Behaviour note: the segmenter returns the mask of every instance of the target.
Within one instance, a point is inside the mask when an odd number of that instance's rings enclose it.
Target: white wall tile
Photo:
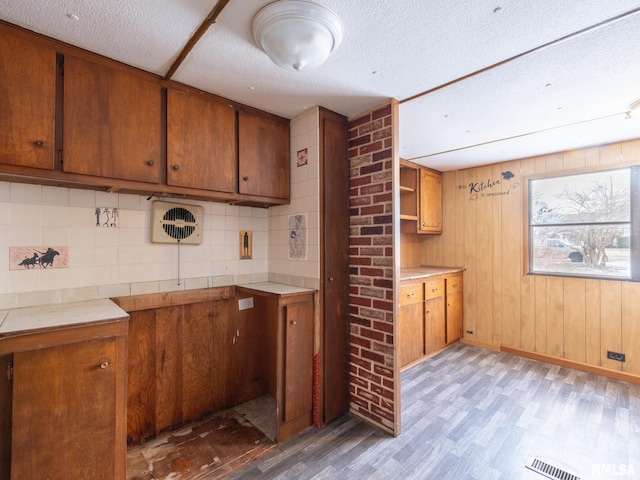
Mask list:
[[[63,289],[61,292],[61,303],[70,302],[85,301],[94,300],[98,298],[98,292],[96,286],[92,286],[90,287],[86,287],[70,289]]]
[[[56,205],[69,206],[69,190],[70,189],[66,188],[47,186],[42,186],[42,205]]]
[[[119,208],[119,195],[115,193],[109,192],[103,192],[97,191],[95,194],[96,207],[109,208]]]
[[[20,184],[12,183],[10,189],[10,198],[12,203],[35,204],[40,205],[42,201],[42,188],[40,185],[26,184]]]
[[[77,189],[69,189],[69,206],[90,207],[94,207],[94,209],[96,205],[95,198],[95,192],[91,190]]]
[[[11,203],[10,220],[12,226],[17,226],[28,225],[35,226],[40,225],[41,219],[41,208],[39,205],[22,203]]]
[[[47,227],[42,229],[41,239],[40,244],[43,246],[55,245],[56,246],[62,246],[69,245],[69,227],[62,226],[60,227]]]
[[[9,230],[9,236],[8,240],[9,246],[41,246],[41,227],[33,225],[12,225]]]
[[[46,227],[44,230],[54,226],[60,227],[61,226],[65,227],[69,225],[70,221],[70,214],[68,206],[43,205],[39,207],[42,213],[41,218],[41,226]]]
[[[0,181],[0,202],[10,202],[11,200],[11,183],[7,182]]]

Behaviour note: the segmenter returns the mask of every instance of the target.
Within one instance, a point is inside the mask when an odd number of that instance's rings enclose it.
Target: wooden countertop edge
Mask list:
[[[401,269],[399,278],[401,282],[406,281],[418,280],[420,279],[464,272],[467,268],[463,267],[450,267],[428,266],[422,266],[420,267],[412,267]],[[421,269],[425,269],[424,273],[416,273],[416,271]],[[403,273],[411,270],[412,274]]]
[[[145,310],[207,301],[220,300],[227,300],[231,298],[235,295],[235,286],[230,286],[214,287],[190,290],[179,290],[166,292],[117,297],[110,299],[126,312]]]
[[[100,338],[115,337],[120,336],[125,338],[128,334],[128,325],[129,315],[121,318],[112,318],[104,320],[98,320],[85,323],[79,323],[13,332],[0,338],[0,355],[22,351],[38,349],[90,340]]]
[[[312,289],[308,289],[301,287],[294,287],[301,289],[297,291],[280,293],[266,290],[259,288],[255,288],[248,285],[238,285],[236,290],[246,293],[254,294],[264,296],[283,298],[294,296],[305,295],[312,295],[317,293],[317,290]]]

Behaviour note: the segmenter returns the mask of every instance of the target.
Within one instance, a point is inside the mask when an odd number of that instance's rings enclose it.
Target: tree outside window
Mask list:
[[[628,167],[567,175],[530,179],[528,184],[529,236],[529,273],[603,278],[634,279],[640,274],[634,266],[635,255],[631,245],[638,245],[638,240],[633,240],[634,225],[638,224],[632,204],[633,193],[638,191],[636,167]]]

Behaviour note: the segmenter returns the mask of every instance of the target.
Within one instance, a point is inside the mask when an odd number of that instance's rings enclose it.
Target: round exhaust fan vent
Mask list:
[[[170,203],[158,201],[153,201],[152,211],[151,241],[155,243],[169,243],[200,244],[202,239],[201,233],[202,229],[203,208],[201,206]]]

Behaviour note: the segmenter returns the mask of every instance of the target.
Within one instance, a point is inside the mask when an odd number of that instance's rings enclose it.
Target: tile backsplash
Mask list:
[[[254,282],[271,281],[317,289],[319,284],[319,215],[318,108],[312,108],[291,122],[291,203],[267,209],[235,206],[223,203],[176,199],[168,199],[173,202],[202,205],[204,209],[203,238],[201,245],[185,245],[155,244],[150,241],[151,199],[147,196],[7,182],[0,182],[0,253],[0,287],[0,309],[176,290],[202,288]],[[68,246],[68,268],[10,270],[10,247],[30,247],[43,245]],[[307,255],[305,259],[289,260],[289,216],[307,214]],[[240,259],[240,231],[252,231],[252,259]],[[117,213],[116,224],[106,228],[97,224],[97,210]],[[298,166],[297,151],[307,149],[306,164]]]

